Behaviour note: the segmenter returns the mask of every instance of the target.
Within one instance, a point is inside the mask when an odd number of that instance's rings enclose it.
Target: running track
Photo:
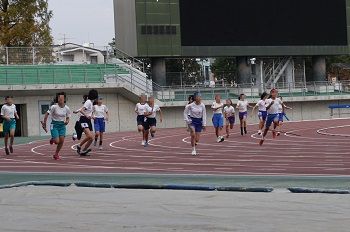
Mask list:
[[[28,144],[15,146],[15,154],[6,157],[1,150],[0,157],[0,172],[47,172],[70,173],[130,173],[169,174],[265,175],[350,175],[350,119],[337,120],[287,123],[283,129],[286,133],[273,140],[269,137],[262,148],[258,144],[259,135],[251,133],[243,137],[237,134],[239,128],[235,127],[233,133],[230,138],[221,144],[215,142],[212,128],[208,128],[207,132],[203,134],[197,150],[199,154],[197,157],[192,157],[188,134],[185,129],[175,129],[159,130],[156,138],[151,141],[149,147],[143,148],[140,144],[140,135],[134,132],[107,134],[103,151],[94,149],[90,157],[79,157],[74,150],[76,144],[68,136],[62,152],[63,161],[55,161],[51,158],[55,147],[49,145],[47,141],[38,141]],[[256,132],[256,126],[250,126],[247,130]]]

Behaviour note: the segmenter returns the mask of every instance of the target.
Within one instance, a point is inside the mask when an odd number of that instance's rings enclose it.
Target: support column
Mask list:
[[[247,61],[248,58],[246,57],[237,57],[238,75],[237,83],[240,84],[247,83],[251,83],[251,71],[252,71],[250,66]]]
[[[288,65],[285,72],[286,76],[285,80],[283,81],[287,83],[288,83],[289,87],[294,86],[295,81],[294,74],[294,60],[292,59],[290,63]]]
[[[161,86],[166,86],[166,63],[164,58],[151,58],[152,79],[152,81]]]
[[[321,82],[326,81],[326,60],[324,56],[313,56],[312,59],[313,72],[312,73],[312,81]],[[307,81],[309,81],[308,79]]]

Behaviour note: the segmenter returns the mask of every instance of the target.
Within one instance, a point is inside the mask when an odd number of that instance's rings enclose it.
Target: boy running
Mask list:
[[[146,136],[144,125],[145,127],[145,117],[146,109],[148,106],[148,104],[146,102],[146,96],[141,94],[139,103],[136,104],[135,108],[135,112],[137,115],[137,120],[136,118],[137,124],[138,132],[142,133],[142,140],[141,145],[143,146],[147,146],[146,144],[146,140],[145,136]]]
[[[155,136],[157,123],[156,116],[158,111],[160,116],[160,121],[162,124],[163,118],[162,112],[159,106],[154,103],[154,97],[149,97],[148,105],[146,108],[145,114],[146,118],[146,121],[144,125],[145,135],[145,146],[149,145],[148,144],[148,139],[149,131],[151,134],[152,139]]]

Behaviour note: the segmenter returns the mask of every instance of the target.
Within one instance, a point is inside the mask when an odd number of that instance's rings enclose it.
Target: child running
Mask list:
[[[74,129],[75,129],[75,134],[74,132],[72,137],[73,141],[78,140],[80,140],[82,136],[83,132],[83,128],[81,126],[80,122],[79,122],[81,114],[80,113],[78,120],[76,121]],[[88,95],[83,95],[83,98],[82,107],[78,110],[72,112],[75,114],[79,113],[82,109],[85,103],[88,99]]]
[[[81,115],[79,121],[80,124],[86,137],[83,139],[77,147],[77,153],[82,156],[88,156],[91,151],[90,147],[94,139],[94,136],[92,132],[92,124],[91,122],[93,110],[93,101],[94,101],[98,98],[98,94],[97,90],[91,89],[88,94],[88,98],[84,104],[82,108],[77,111],[73,112],[78,114],[78,111]],[[83,151],[82,149],[83,146]]]
[[[215,97],[215,103],[214,101],[211,107],[211,108],[213,111],[213,113],[212,122],[215,129],[215,133],[217,138],[217,142],[219,143],[224,141],[224,137],[221,135],[223,127],[223,111],[224,105],[221,101],[221,96],[217,94]]]
[[[265,102],[268,97],[268,95],[265,91],[261,96],[261,98],[258,102],[253,108],[252,113],[253,116],[256,107],[257,109],[257,106],[259,111],[258,113],[259,123],[259,127],[258,134],[261,135],[266,121],[267,115],[266,106],[266,102]]]
[[[138,132],[141,133],[142,133],[142,140],[141,145],[144,146],[146,145],[146,136],[144,127],[145,123],[145,115],[146,109],[148,106],[148,104],[146,102],[146,97],[145,95],[141,95],[140,98],[140,102],[136,104],[135,111],[135,112],[137,115],[137,122]]]
[[[287,119],[287,117],[285,113],[285,109],[288,109],[292,110],[292,108],[285,105],[283,101],[283,98],[281,97],[279,97],[282,102],[282,103],[283,104],[279,105],[278,112],[279,115],[278,126],[277,136],[280,136],[281,131],[282,129],[281,130],[284,121],[284,117],[286,117]]]
[[[159,112],[160,118],[160,123],[162,123],[163,119],[162,111],[161,110],[159,106],[154,103],[154,97],[149,97],[148,104],[148,105],[146,108],[145,117],[146,115],[146,123],[144,124],[145,136],[145,147],[149,146],[148,145],[148,141],[149,133],[150,133],[152,138],[155,136],[157,123],[156,116],[157,116],[157,112]]]
[[[47,114],[45,114],[44,120],[42,124],[43,130],[47,131],[46,125],[47,125],[48,116],[50,115],[52,120],[51,122],[50,129],[51,134],[50,145],[55,144],[57,145],[55,153],[53,156],[54,161],[55,160],[59,160],[61,159],[59,153],[61,150],[63,146],[66,134],[66,125],[69,124],[71,113],[69,108],[66,104],[66,94],[63,92],[59,92],[61,93],[57,93],[55,102],[57,102],[57,104],[53,104],[50,108]]]
[[[192,148],[192,156],[197,156],[196,147],[199,141],[202,130],[205,130],[206,126],[206,110],[205,106],[201,101],[201,97],[200,93],[196,92],[194,96],[194,102],[186,106],[185,110],[184,111],[184,119],[186,123],[190,126],[191,144]],[[189,117],[190,114],[190,119]]]
[[[262,146],[265,140],[265,136],[266,136],[273,122],[273,131],[272,129],[273,138],[277,137],[276,136],[276,132],[275,129],[277,128],[278,124],[279,117],[278,110],[281,104],[282,105],[283,104],[281,100],[278,97],[277,99],[278,93],[279,92],[275,89],[272,89],[270,92],[270,98],[266,100],[266,107],[268,115],[267,117],[266,124],[264,132],[260,141],[260,146]]]
[[[188,104],[186,106],[194,102],[194,96],[192,95],[191,94],[188,98]],[[190,125],[186,123],[187,131],[190,132]],[[190,115],[188,115],[189,120],[190,119]]]
[[[226,106],[224,108],[224,116],[226,120],[226,137],[229,138],[230,134],[230,130],[232,130],[235,122],[235,110],[231,99],[227,99],[226,102]]]
[[[103,148],[103,137],[105,130],[106,122],[108,122],[109,118],[109,116],[108,109],[106,105],[102,104],[103,98],[101,97],[99,97],[96,105],[94,105],[93,110],[93,117],[94,123],[95,135],[94,146],[98,146],[97,145],[98,138],[100,138],[99,143],[99,150],[102,150]]]
[[[249,104],[247,100],[244,98],[246,97],[245,94],[240,94],[240,95],[238,99],[237,108],[239,111],[240,126],[241,130],[241,135],[247,134],[247,115],[248,117],[247,107],[252,108]]]
[[[4,140],[5,146],[5,151],[6,155],[9,155],[14,152],[13,148],[15,132],[16,128],[16,119],[19,120],[19,117],[17,113],[16,106],[13,102],[13,97],[11,96],[6,96],[5,99],[5,104],[2,106],[1,111],[1,116],[4,120],[3,125]],[[10,137],[10,144],[8,147],[8,141]]]

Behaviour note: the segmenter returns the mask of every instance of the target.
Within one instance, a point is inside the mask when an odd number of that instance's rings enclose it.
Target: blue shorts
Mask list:
[[[215,113],[212,118],[212,121],[215,128],[222,128],[224,123],[223,116],[223,114],[217,113]]]
[[[265,121],[266,121],[267,115],[267,111],[259,111],[258,116],[259,119]]]
[[[235,116],[231,116],[226,119],[226,123],[230,125],[234,125],[235,123]]]
[[[284,114],[285,113],[279,113],[279,120],[277,121],[282,122],[283,122]]]
[[[275,122],[277,123],[279,118],[279,114],[278,113],[276,114],[268,114],[267,117],[266,124],[266,128],[268,128],[273,124],[271,123]]]
[[[202,118],[191,118],[192,121],[190,125],[192,127],[194,127],[196,133],[198,133],[202,132],[203,128],[203,122]]]
[[[239,119],[241,120],[247,118],[248,114],[247,112],[239,112]]]
[[[60,121],[53,121],[52,120],[50,129],[51,133],[51,137],[54,139],[56,139],[60,137],[65,137],[66,135],[66,126],[64,122]]]
[[[6,136],[6,134],[10,134],[11,130],[16,130],[16,121],[13,117],[13,119],[10,119],[10,121],[8,121],[4,119],[3,124],[3,132]]]
[[[95,132],[100,132],[104,133],[105,131],[105,122],[104,118],[96,118],[94,121],[94,126]]]

